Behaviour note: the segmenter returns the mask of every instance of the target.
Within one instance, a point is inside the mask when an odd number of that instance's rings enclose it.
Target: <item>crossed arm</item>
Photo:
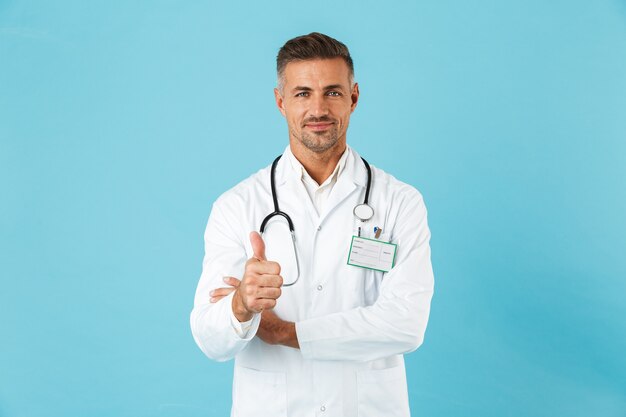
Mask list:
[[[366,361],[414,350],[422,343],[428,319],[433,288],[433,277],[428,243],[430,235],[426,222],[426,211],[421,198],[413,198],[403,209],[398,218],[395,239],[403,250],[399,254],[397,263],[383,280],[377,301],[372,305],[307,319],[296,323],[284,321],[271,311],[280,295],[280,285],[282,278],[271,279],[263,275],[276,275],[276,271],[262,270],[266,266],[273,266],[254,250],[254,256],[246,261],[246,271],[241,280],[231,277],[225,278],[226,288],[206,288],[204,306],[201,298],[197,298],[198,308],[192,314],[192,327],[197,342],[207,355],[217,360],[227,360],[243,348],[255,336],[267,343],[299,348],[305,358],[320,360],[347,360]],[[253,317],[252,328],[243,336],[237,336],[231,325],[227,324],[233,314],[241,324]],[[231,248],[213,245],[209,253],[224,257],[233,252]],[[213,313],[209,319],[209,309]],[[225,271],[224,275],[234,274]],[[277,287],[271,290],[266,287]],[[245,311],[240,308],[246,306]]]
[[[299,348],[295,325],[295,323],[280,319],[272,310],[263,310],[261,314],[261,321],[258,330],[256,334],[260,339],[269,344],[276,345],[282,345],[294,348]],[[224,282],[231,287],[224,287],[213,290],[210,294],[211,298],[210,302],[215,303],[233,292],[238,290],[242,281],[234,277],[225,277]]]
[[[210,302],[214,303],[234,292],[232,300],[232,307],[234,315],[240,323],[252,320],[255,313],[261,313],[261,321],[256,334],[260,339],[269,344],[278,345],[278,344],[294,348],[299,348],[296,332],[295,323],[282,320],[271,310],[276,304],[278,298],[282,293],[280,287],[283,281],[280,275],[280,265],[274,262],[267,261],[265,254],[265,246],[260,234],[253,232],[249,235],[254,254],[246,263],[243,279],[240,280],[234,277],[224,277],[224,282],[231,286],[214,289],[209,293],[211,297]]]

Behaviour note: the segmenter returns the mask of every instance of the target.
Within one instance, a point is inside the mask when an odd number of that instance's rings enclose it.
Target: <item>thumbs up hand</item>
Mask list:
[[[265,245],[261,236],[256,232],[251,232],[250,239],[253,251],[253,257],[246,262],[245,271],[241,282],[234,295],[232,305],[234,315],[241,323],[252,319],[253,314],[274,308],[278,299],[281,294],[281,286],[284,280],[280,275],[281,268],[278,263],[266,260],[265,253]]]
[[[265,244],[262,238],[258,232],[250,232],[250,240],[253,251],[253,257],[260,261],[266,261],[265,252]]]

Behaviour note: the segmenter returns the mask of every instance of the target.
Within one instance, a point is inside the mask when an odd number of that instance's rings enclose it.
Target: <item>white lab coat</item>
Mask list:
[[[353,208],[364,199],[368,173],[357,153],[349,147],[346,164],[329,196],[322,213],[318,215],[297,173],[284,155],[279,162],[275,173],[279,207],[293,219],[301,274],[299,281],[290,287],[284,287],[274,312],[282,319],[295,322],[300,349],[269,345],[254,337],[260,321],[257,314],[246,337],[240,337],[230,322],[232,294],[214,304],[210,304],[210,290],[224,286],[222,276],[242,277],[246,260],[253,256],[248,233],[258,229],[264,217],[273,211],[270,183],[270,166],[264,168],[219,197],[214,204],[205,233],[205,257],[191,317],[192,333],[200,349],[210,358],[221,361],[235,358],[232,417],[334,416],[343,417],[377,417],[410,416],[403,354],[414,350],[422,343],[429,315],[433,284],[426,210],[422,197],[417,190],[372,166],[373,177],[369,203],[375,210],[374,217],[364,224],[353,216]],[[347,260],[351,239],[360,225],[363,237],[374,237],[374,225],[383,228],[380,239],[398,244],[395,267],[388,274],[348,265]],[[294,281],[295,267],[290,240],[270,238],[270,230],[281,231],[280,219],[264,235],[269,260],[282,259],[282,274],[286,282]]]

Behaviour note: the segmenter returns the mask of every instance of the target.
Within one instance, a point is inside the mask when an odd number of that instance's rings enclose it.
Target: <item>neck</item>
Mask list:
[[[314,152],[302,145],[300,141],[292,139],[290,141],[290,148],[293,154],[296,158],[303,166],[307,172],[318,184],[322,184],[333,172],[346,148],[346,144],[345,140],[337,142],[335,146],[321,153]]]

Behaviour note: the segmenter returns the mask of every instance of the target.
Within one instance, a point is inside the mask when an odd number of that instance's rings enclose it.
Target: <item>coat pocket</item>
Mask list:
[[[381,416],[392,417],[410,417],[405,370],[403,365],[390,368],[377,370],[366,370],[357,372],[358,406],[358,417],[377,417]]]
[[[235,366],[234,372],[233,391],[233,417],[249,417],[268,416],[287,417],[286,379],[285,373],[262,371],[245,367]]]

